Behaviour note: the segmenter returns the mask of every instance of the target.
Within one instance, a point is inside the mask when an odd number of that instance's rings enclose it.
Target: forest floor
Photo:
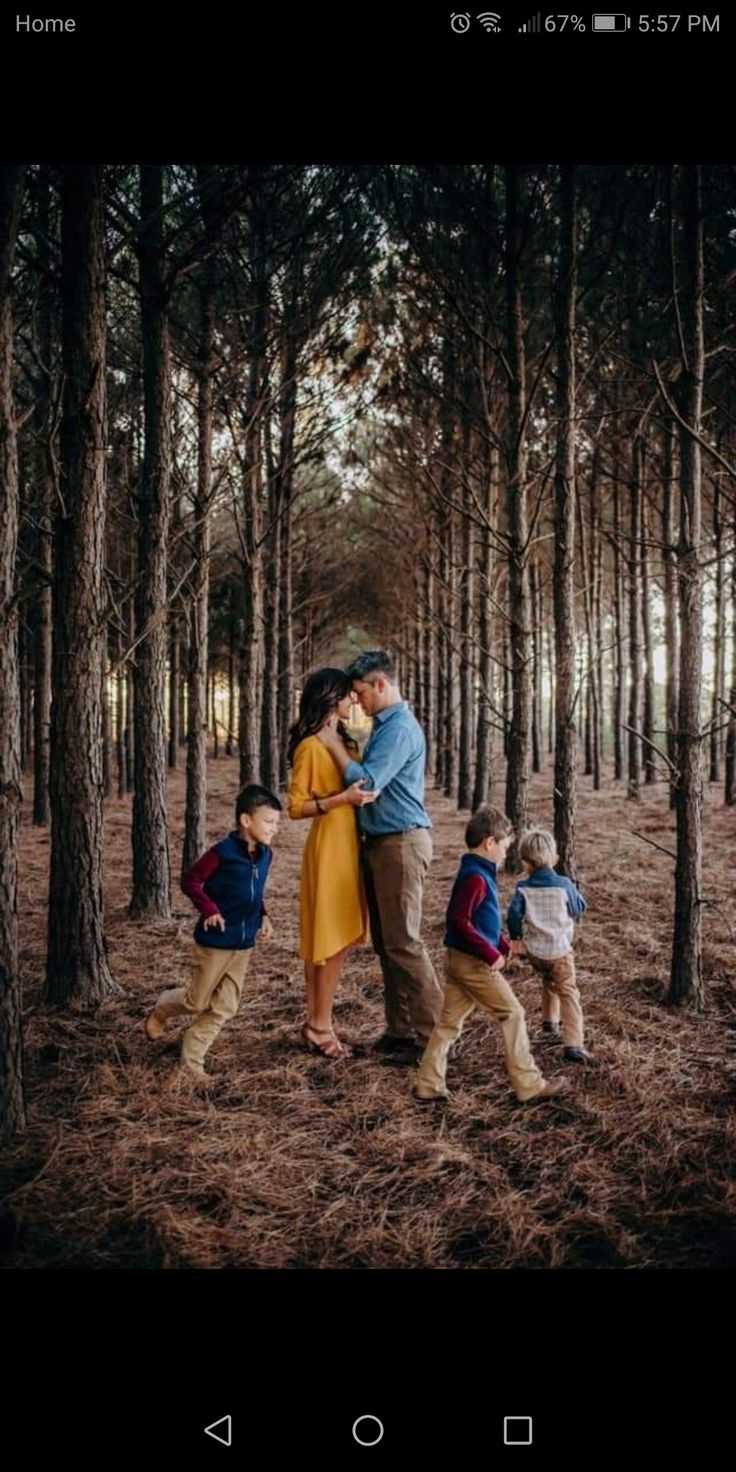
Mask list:
[[[638,804],[628,803],[610,780],[599,794],[581,776],[578,833],[581,885],[590,906],[576,941],[577,968],[596,1068],[565,1067],[573,1088],[561,1101],[525,1109],[509,1091],[497,1031],[481,1013],[470,1018],[450,1064],[451,1100],[444,1110],[423,1109],[410,1098],[411,1072],[366,1055],[340,1065],[306,1053],[299,1043],[303,987],[296,947],[299,855],[309,825],[282,820],[268,898],[277,936],[258,945],[240,1015],[223,1030],[208,1059],[213,1081],[204,1092],[179,1080],[176,1029],[159,1045],[147,1042],[142,1024],[161,987],[185,977],[194,912],[176,884],[171,922],[133,923],[125,917],[130,888],[130,799],[110,799],[105,816],[107,929],[112,969],[123,991],[93,1014],[63,1012],[42,1006],[49,835],[31,827],[28,801],[21,834],[20,919],[29,1130],[23,1144],[0,1160],[0,1227],[5,1265],[16,1268],[332,1267],[719,1268],[736,1265],[736,1173],[734,925],[734,813],[722,807],[721,789],[707,792],[704,894],[719,907],[704,912],[704,970],[709,993],[706,1015],[673,1012],[663,1005],[672,931],[672,862],[630,831],[672,849],[674,830],[664,787],[647,788]],[[444,908],[462,845],[464,817],[429,788],[436,852],[425,894],[425,936],[441,968]],[[360,949],[346,969],[335,1018],[341,1034],[368,1042],[381,1033],[383,1016],[378,964],[370,949]],[[212,842],[229,830],[238,779],[234,759],[210,762],[209,823]],[[508,971],[527,1012],[533,1047],[540,1025],[540,988],[523,961]],[[172,870],[177,877],[183,829],[183,772],[169,782]],[[550,825],[551,771],[534,778],[532,817]],[[536,1053],[548,1077],[563,1071],[559,1048]],[[502,877],[505,902],[513,882]]]

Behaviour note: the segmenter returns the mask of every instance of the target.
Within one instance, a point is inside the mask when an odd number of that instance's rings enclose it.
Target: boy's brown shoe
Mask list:
[[[531,1104],[557,1097],[567,1092],[570,1088],[570,1082],[566,1077],[562,1076],[554,1080],[550,1080],[546,1081],[541,1091],[528,1100],[523,1102]]]
[[[412,1090],[412,1096],[415,1101],[423,1105],[445,1105],[449,1100],[449,1094],[423,1095],[417,1091],[416,1086]]]
[[[145,1024],[145,1031],[148,1038],[153,1041],[158,1040],[163,1034],[165,1030],[165,1023],[154,1010],[147,1018]]]

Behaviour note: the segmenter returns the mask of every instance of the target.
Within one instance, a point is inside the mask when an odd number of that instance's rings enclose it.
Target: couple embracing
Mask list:
[[[394,660],[384,650],[364,652],[344,671],[327,667],[307,679],[288,747],[291,772],[287,801],[291,819],[313,819],[303,854],[300,893],[300,954],[305,964],[307,1016],[302,1032],[306,1045],[333,1059],[349,1058],[352,1050],[335,1035],[332,1016],[333,1000],[346,955],[354,945],[366,943],[368,917],[372,942],[382,967],[387,1028],[374,1049],[395,1055],[397,1061],[418,1061],[442,1009],[442,992],[421,936],[422,891],[432,854],[429,817],[424,806],[425,739],[422,730],[400,693]],[[356,699],[374,724],[362,759],[344,724]]]

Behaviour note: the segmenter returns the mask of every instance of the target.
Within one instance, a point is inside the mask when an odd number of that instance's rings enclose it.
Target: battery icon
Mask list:
[[[619,13],[612,14],[593,14],[593,31],[626,31],[630,24],[630,21],[627,15]]]

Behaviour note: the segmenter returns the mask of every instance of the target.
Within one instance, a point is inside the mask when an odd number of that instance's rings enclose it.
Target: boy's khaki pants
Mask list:
[[[523,1007],[501,972],[494,971],[483,960],[447,947],[445,965],[445,997],[442,1015],[431,1036],[421,1062],[416,1081],[416,1092],[422,1098],[447,1097],[446,1074],[449,1049],[460,1036],[465,1018],[478,1006],[487,1010],[502,1027],[506,1066],[513,1089],[520,1100],[527,1101],[541,1092],[546,1081],[536,1065],[530,1050]]]
[[[253,949],[227,950],[215,947],[204,947],[195,942],[193,946],[193,970],[189,985],[166,989],[162,992],[153,1012],[162,1021],[185,1014],[195,1016],[195,1021],[182,1035],[181,1064],[197,1075],[202,1075],[204,1057],[225,1023],[237,1013]]]
[[[542,980],[542,1000],[543,1020],[556,1023],[561,1021],[562,1041],[566,1047],[583,1048],[584,1042],[583,1015],[579,991],[576,982],[574,959],[572,954],[551,960],[532,956],[527,950],[527,960]]]

